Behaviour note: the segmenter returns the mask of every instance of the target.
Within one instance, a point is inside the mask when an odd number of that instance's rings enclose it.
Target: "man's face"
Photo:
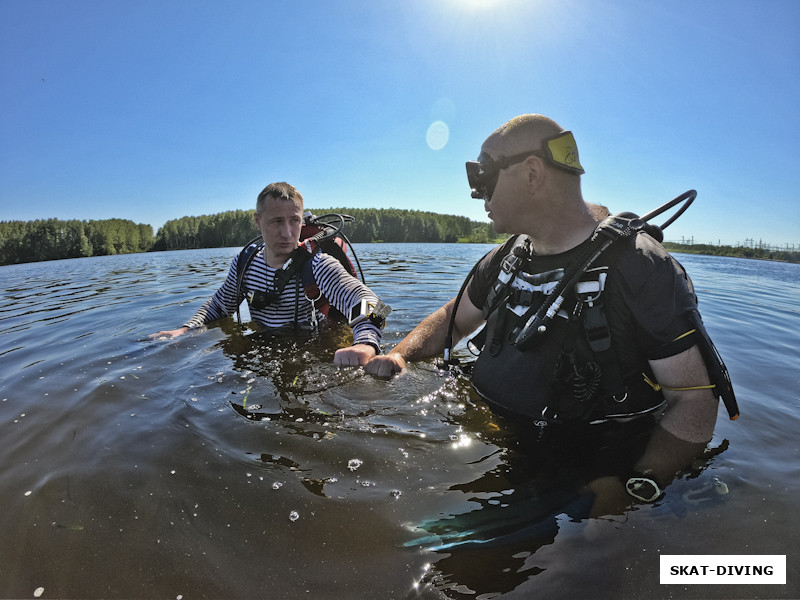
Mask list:
[[[293,250],[298,246],[300,233],[302,225],[302,207],[298,202],[268,197],[263,202],[261,211],[254,214],[255,221],[262,235],[265,245],[265,258],[268,264],[273,267],[279,267],[286,261]]]
[[[484,207],[493,223],[495,231],[499,233],[517,233],[514,224],[519,215],[517,203],[519,192],[515,187],[516,183],[515,174],[520,168],[519,163],[499,170],[490,198],[484,198]],[[481,148],[481,160],[491,160],[498,161],[506,156],[497,140],[490,137]]]

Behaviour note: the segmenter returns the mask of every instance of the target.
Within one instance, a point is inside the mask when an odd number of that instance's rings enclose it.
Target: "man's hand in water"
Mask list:
[[[148,338],[155,340],[162,339],[168,339],[176,337],[182,335],[188,331],[188,327],[183,327],[174,330],[162,331],[155,333],[149,335]]]
[[[334,357],[334,362],[337,366],[348,367],[350,366],[355,367],[367,364],[372,358],[376,356],[376,351],[373,346],[366,344],[355,344],[355,345],[337,350]]]
[[[367,364],[365,368],[366,372],[371,375],[382,378],[388,378],[403,371],[407,364],[400,354],[394,353],[388,354],[374,357]]]

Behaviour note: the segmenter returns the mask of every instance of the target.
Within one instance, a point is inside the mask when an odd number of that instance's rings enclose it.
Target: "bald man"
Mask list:
[[[582,167],[573,134],[541,114],[515,116],[484,140],[478,159],[466,164],[472,196],[482,200],[496,231],[514,235],[482,258],[470,275],[464,297],[457,303],[455,298],[426,318],[387,354],[370,359],[365,370],[380,378],[402,373],[408,362],[439,354],[485,323],[484,335],[477,337],[482,350],[472,369],[472,384],[492,409],[516,417],[514,421],[541,439],[541,430],[564,432],[607,429],[610,436],[626,436],[616,424],[635,421],[652,423],[639,450],[614,465],[602,464],[587,480],[587,486],[596,496],[592,514],[617,513],[632,501],[650,502],[660,497],[663,488],[704,449],[715,428],[718,403],[701,351],[696,299],[687,273],[652,236],[641,232],[614,243],[580,276],[574,289],[568,289],[563,303],[553,309],[552,318],[531,334],[528,328],[539,307],[552,300],[551,293],[591,252],[608,211],[584,201],[581,190]]]

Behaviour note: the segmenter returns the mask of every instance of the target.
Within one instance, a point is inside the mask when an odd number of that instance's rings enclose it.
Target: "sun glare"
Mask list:
[[[456,6],[463,9],[475,11],[491,9],[500,4],[502,0],[450,0],[451,3]]]

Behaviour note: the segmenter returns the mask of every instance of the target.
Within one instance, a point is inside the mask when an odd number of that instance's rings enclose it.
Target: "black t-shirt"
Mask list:
[[[647,360],[661,359],[678,354],[694,344],[692,337],[680,338],[693,328],[686,314],[697,306],[691,282],[682,266],[657,242],[647,234],[638,234],[629,239],[619,241],[598,258],[592,266],[609,265],[604,294],[604,309],[611,334],[612,346],[619,360],[623,376],[627,377],[644,370]],[[496,281],[503,258],[509,253],[514,242],[514,238],[491,251],[479,264],[468,287],[469,298],[476,307],[483,308],[488,294]],[[560,268],[566,269],[583,254],[587,240],[584,244],[560,254],[543,256],[534,255],[529,266],[525,270],[529,273],[543,273]]]

